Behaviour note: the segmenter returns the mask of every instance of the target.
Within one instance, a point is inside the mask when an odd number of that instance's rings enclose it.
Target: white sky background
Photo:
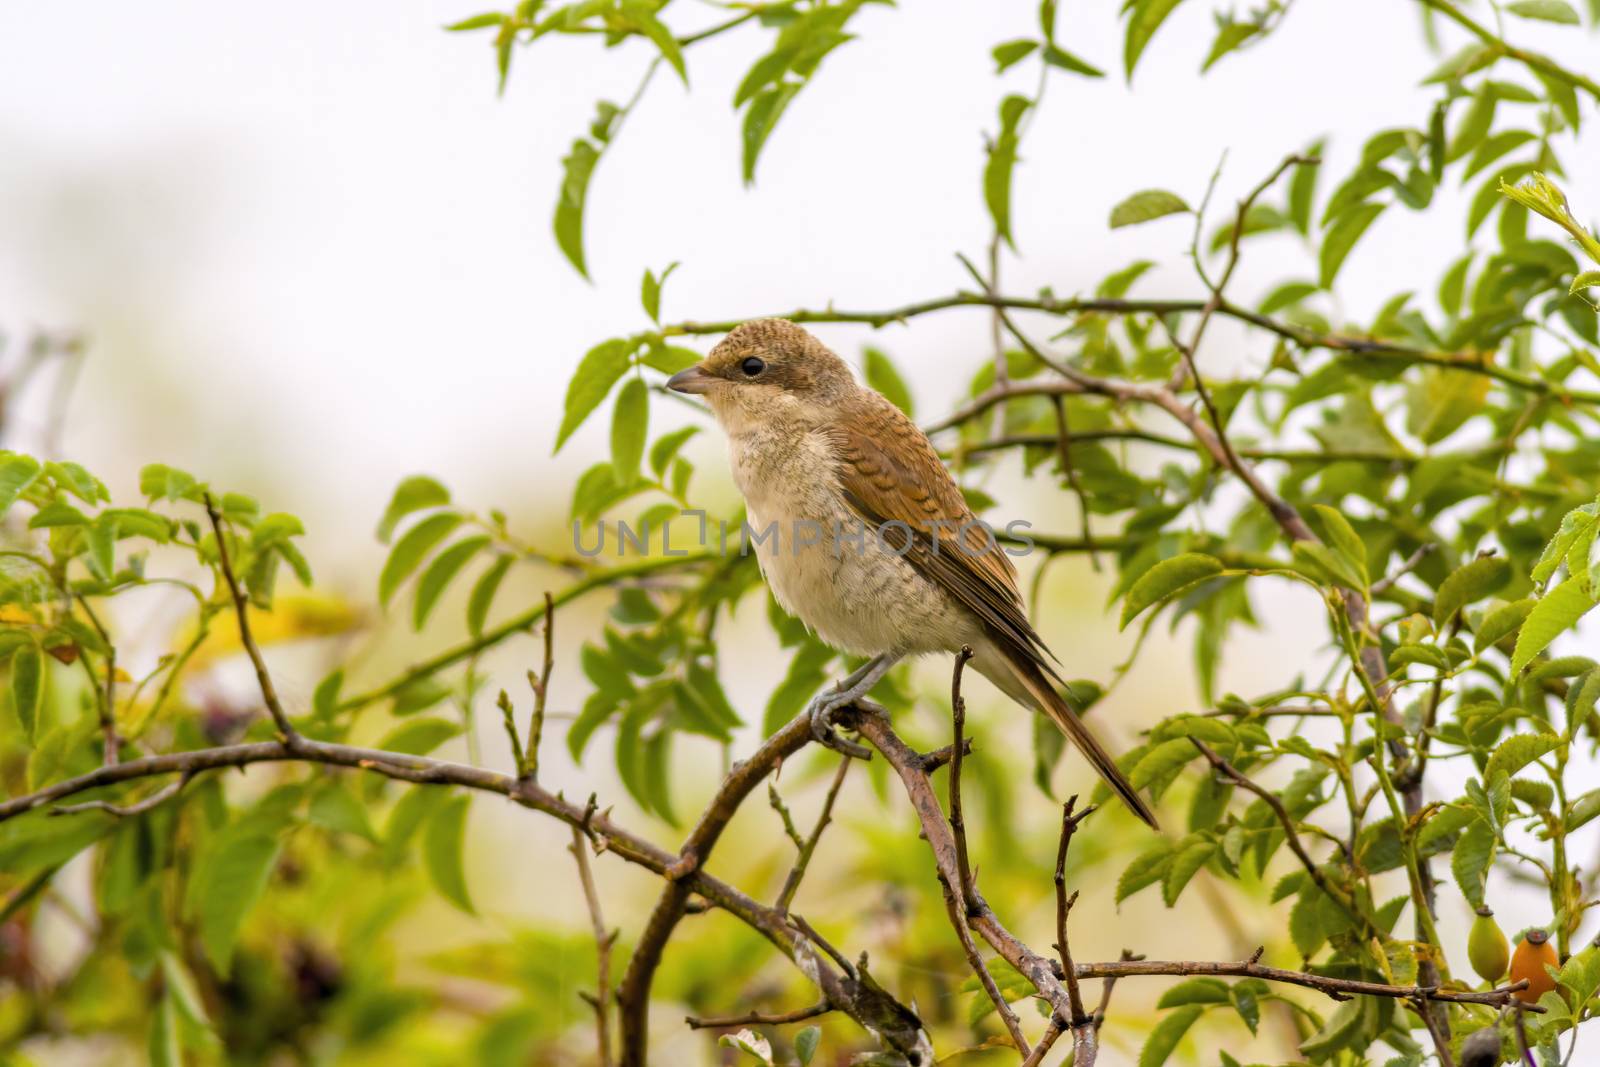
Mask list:
[[[77,327],[92,337],[91,358],[72,408],[66,450],[129,495],[142,462],[161,459],[306,517],[312,558],[326,575],[361,574],[350,590],[370,598],[373,524],[396,480],[421,469],[441,477],[472,505],[498,504],[527,521],[560,519],[575,472],[605,454],[606,418],[596,417],[556,460],[549,456],[567,377],[593,342],[647,325],[637,302],[640,271],[682,260],[664,299],[664,318],[728,319],[806,306],[886,308],[967,285],[953,252],[981,253],[990,230],[980,193],[982,138],[1005,91],[1032,91],[1033,60],[996,81],[989,48],[1036,31],[1036,3],[904,2],[900,9],[870,7],[786,114],[763,154],[755,188],[742,187],[732,91],[768,36],[753,25],[689,52],[692,93],[663,70],[595,174],[586,237],[594,285],[577,277],[557,251],[549,227],[562,156],[600,97],[625,100],[652,52],[639,40],[607,53],[595,39],[548,39],[518,53],[506,98],[497,100],[487,34],[449,36],[438,27],[488,6],[474,3],[225,5],[193,2],[0,6],[0,326]],[[1007,291],[1078,293],[1137,257],[1161,262],[1135,292],[1178,297],[1198,292],[1186,263],[1187,220],[1109,232],[1109,208],[1137,188],[1166,187],[1197,203],[1224,147],[1230,154],[1216,203],[1225,210],[1285,155],[1328,133],[1323,193],[1350,171],[1364,137],[1381,127],[1422,124],[1434,94],[1416,83],[1430,67],[1414,4],[1383,0],[1300,3],[1274,38],[1197,76],[1212,36],[1211,3],[1184,4],[1146,50],[1135,85],[1056,75],[1025,143],[1012,203],[1023,257],[1005,265]],[[1391,292],[1415,287],[1429,299],[1442,267],[1460,251],[1460,199],[1442,194],[1426,215],[1393,208],[1346,262],[1339,289],[1352,316],[1365,317]],[[818,330],[852,361],[868,337],[895,355],[928,416],[950,407],[988,342],[982,313],[954,310],[874,335],[855,327]],[[1118,3],[1068,0],[1058,22],[1062,46],[1113,73],[1122,65]],[[1275,281],[1315,271],[1296,239],[1275,237],[1250,242],[1232,294],[1252,303]],[[1600,67],[1597,39],[1509,19],[1509,36],[1584,69]],[[1600,214],[1600,137],[1562,150],[1579,217]],[[1218,322],[1201,357],[1213,367],[1265,360],[1269,346]],[[702,485],[726,485],[719,444],[708,434],[694,445]],[[1293,614],[1250,645],[1259,653],[1304,645]],[[1264,667],[1227,673],[1228,685],[1282,682]],[[1148,691],[1167,691],[1173,675],[1152,658]],[[682,3],[668,13],[713,22],[717,13]],[[1072,623],[1079,637],[1105,630],[1108,619]],[[657,400],[657,426],[681,415]],[[1449,50],[1465,38],[1444,26]]]

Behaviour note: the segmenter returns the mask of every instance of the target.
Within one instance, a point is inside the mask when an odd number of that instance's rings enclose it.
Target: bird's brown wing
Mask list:
[[[863,391],[841,415],[832,431],[842,490],[851,508],[911,565],[986,623],[997,639],[1059,680],[1049,661],[1053,658],[1027,618],[1017,586],[1015,569],[1001,546],[972,513],[961,492],[924,433],[897,408],[876,393]]]
[[[880,395],[864,391],[841,415],[832,434],[841,488],[849,506],[916,570],[981,619],[999,654],[1004,678],[992,678],[1006,690],[1023,695],[1057,724],[1135,814],[1154,829],[1156,818],[1112,758],[1051,683],[1066,684],[1051,664],[1053,657],[1027,619],[1011,562],[989,532],[978,526],[960,491],[925,435],[912,421]]]

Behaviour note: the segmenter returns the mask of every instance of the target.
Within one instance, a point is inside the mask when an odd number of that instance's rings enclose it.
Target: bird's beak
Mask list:
[[[705,394],[719,380],[705,371],[698,365],[694,365],[672,376],[666,383],[667,388],[686,394]]]

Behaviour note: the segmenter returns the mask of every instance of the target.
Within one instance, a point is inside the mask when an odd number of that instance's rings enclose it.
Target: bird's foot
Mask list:
[[[840,691],[836,687],[826,690],[813,699],[808,708],[812,737],[824,746],[854,758],[870,759],[871,752],[866,746],[843,739],[834,728],[835,715],[843,709],[864,702],[858,694],[850,690]]]

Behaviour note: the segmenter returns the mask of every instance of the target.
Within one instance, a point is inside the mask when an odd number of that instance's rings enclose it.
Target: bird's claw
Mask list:
[[[829,689],[815,697],[809,707],[810,725],[813,739],[823,746],[854,758],[870,759],[871,752],[867,747],[842,738],[833,727],[834,716],[838,711],[852,703],[848,696]]]

